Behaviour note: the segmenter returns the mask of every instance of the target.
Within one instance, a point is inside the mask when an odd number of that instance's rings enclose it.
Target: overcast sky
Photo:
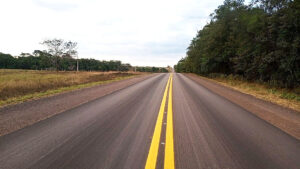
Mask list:
[[[147,66],[164,66],[176,64],[178,60],[184,56],[191,39],[196,35],[197,30],[201,29],[209,20],[209,14],[213,12],[217,7],[223,3],[223,0],[0,0],[0,52],[18,55],[22,52],[32,53],[36,49],[45,49],[39,43],[45,39],[54,38],[59,38],[78,42],[79,46],[79,58],[92,58],[100,60],[117,60],[134,65]]]

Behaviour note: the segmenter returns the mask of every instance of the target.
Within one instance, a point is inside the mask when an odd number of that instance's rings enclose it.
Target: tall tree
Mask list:
[[[71,58],[77,56],[77,42],[68,41],[66,42],[62,39],[50,39],[43,41],[41,44],[45,45],[48,49],[47,50],[48,53],[52,55],[54,59],[54,64],[57,71],[58,69],[59,64],[58,62],[61,57],[67,57]]]

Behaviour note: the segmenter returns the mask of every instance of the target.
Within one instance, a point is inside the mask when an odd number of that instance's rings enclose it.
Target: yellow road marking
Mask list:
[[[164,169],[173,169],[175,168],[174,159],[174,149],[173,132],[173,119],[172,102],[172,86],[173,82],[172,75],[174,74],[171,74],[170,86],[169,90],[168,103],[167,120],[166,135],[165,152],[164,165]]]
[[[157,157],[159,146],[160,139],[162,126],[163,119],[163,115],[165,108],[166,100],[168,89],[170,82],[171,77],[170,75],[164,92],[164,93],[160,108],[154,131],[148,155],[145,167],[145,169],[155,169],[156,165]]]

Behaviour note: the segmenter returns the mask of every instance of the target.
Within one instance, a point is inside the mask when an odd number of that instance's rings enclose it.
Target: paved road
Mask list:
[[[300,142],[276,128],[229,101],[217,95],[181,74],[174,74],[173,78],[169,78],[169,74],[160,74],[136,84],[57,115],[53,117],[7,135],[0,137],[0,169],[21,168],[40,169],[47,168],[51,169],[62,168],[78,169],[82,168],[86,169],[91,168],[104,169],[115,168],[138,169],[145,168],[146,163],[155,163],[156,168],[169,168],[163,164],[172,164],[172,161],[163,159],[172,159],[173,153],[175,168],[180,169],[207,169],[229,168],[238,169],[246,168],[295,169],[300,168]],[[165,151],[165,147],[170,147],[170,139],[175,144]],[[174,88],[168,91],[169,85]],[[171,101],[173,110],[169,107]],[[172,117],[173,124],[169,123]],[[152,157],[150,152],[155,152]],[[155,132],[157,136],[152,137]]]

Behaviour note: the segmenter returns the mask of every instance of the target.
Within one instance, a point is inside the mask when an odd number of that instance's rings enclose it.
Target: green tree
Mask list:
[[[249,80],[266,82],[273,85],[292,88],[299,85],[300,73],[300,58],[299,54],[300,42],[300,36],[299,32],[300,22],[300,1],[284,0],[256,0],[246,6],[242,0],[225,0],[223,4],[219,6],[211,16],[211,21],[205,26],[197,34],[192,40],[187,50],[187,56],[179,61],[174,67],[177,72],[191,72],[206,75],[213,73],[230,74],[242,76]]]

